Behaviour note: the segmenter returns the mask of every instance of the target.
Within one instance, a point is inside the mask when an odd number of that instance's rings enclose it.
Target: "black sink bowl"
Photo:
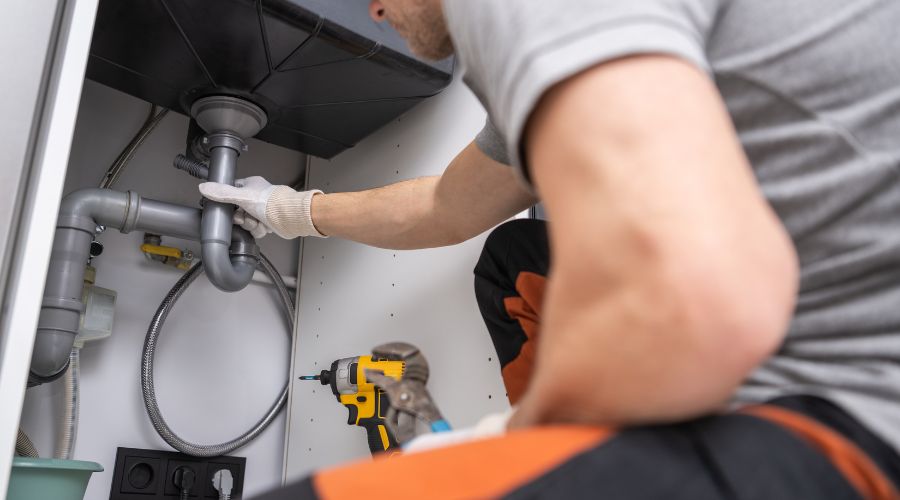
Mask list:
[[[388,25],[375,23],[368,18],[368,0],[100,0],[87,73],[87,78],[187,115],[194,100],[211,95],[228,95],[249,99],[268,113],[268,125],[257,135],[258,139],[328,159],[348,148],[427,97],[438,93],[451,82],[453,61],[424,62],[411,55],[398,35]]]

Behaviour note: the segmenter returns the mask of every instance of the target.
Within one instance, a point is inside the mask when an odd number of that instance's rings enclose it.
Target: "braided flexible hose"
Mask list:
[[[146,411],[157,433],[170,445],[177,450],[189,455],[200,457],[213,457],[227,454],[245,445],[254,439],[270,424],[285,405],[288,395],[288,382],[286,382],[278,398],[261,419],[250,429],[236,438],[219,444],[206,445],[189,442],[180,437],[169,427],[160,411],[155,393],[153,370],[155,351],[164,322],[177,301],[194,280],[203,273],[202,262],[198,262],[180,278],[162,301],[148,328],[142,353],[141,379],[143,399]],[[291,295],[276,269],[264,255],[260,254],[259,263],[263,270],[272,280],[289,323],[293,328],[294,316],[294,303]]]

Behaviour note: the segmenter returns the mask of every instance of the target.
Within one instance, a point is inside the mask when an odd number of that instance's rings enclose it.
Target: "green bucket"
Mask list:
[[[92,473],[103,471],[103,467],[95,462],[53,459],[14,457],[6,500],[82,500]]]

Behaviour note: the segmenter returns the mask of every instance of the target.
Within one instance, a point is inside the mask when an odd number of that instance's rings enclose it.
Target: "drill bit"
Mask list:
[[[323,385],[327,385],[331,383],[332,379],[332,373],[328,370],[323,370],[317,375],[307,375],[299,377],[300,380],[311,381],[319,381]]]

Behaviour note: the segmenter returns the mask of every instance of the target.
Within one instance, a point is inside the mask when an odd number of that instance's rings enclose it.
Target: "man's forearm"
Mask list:
[[[439,175],[403,181],[379,188],[356,192],[320,194],[313,197],[311,209],[313,222],[318,230],[325,235],[347,239],[382,248],[407,249],[435,247],[457,243],[451,222],[437,219],[434,207],[435,191],[440,180]]]
[[[320,233],[383,248],[404,249],[431,248],[459,243],[475,236],[518,213],[535,203],[533,196],[522,188],[510,167],[497,163],[488,157],[472,142],[450,164],[442,176],[426,177],[401,182],[381,188],[349,193],[319,194],[313,197],[311,211],[313,223]]]

